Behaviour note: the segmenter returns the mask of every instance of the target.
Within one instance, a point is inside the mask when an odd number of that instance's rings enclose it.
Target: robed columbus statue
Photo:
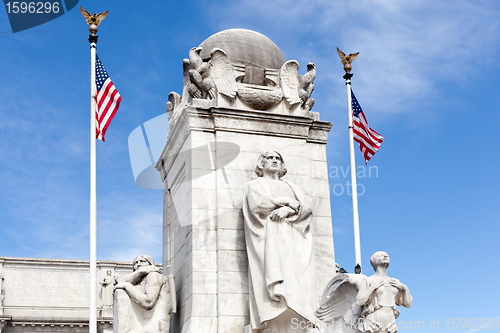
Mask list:
[[[245,224],[245,235],[249,265],[250,326],[253,332],[261,332],[274,331],[273,326],[277,325],[282,328],[292,325],[289,318],[298,318],[297,320],[308,322],[310,327],[315,327],[317,319],[314,314],[316,307],[315,269],[312,233],[310,226],[312,218],[312,211],[308,200],[300,187],[282,178],[287,172],[282,156],[277,151],[267,151],[260,156],[255,171],[259,177],[245,185],[243,211]]]

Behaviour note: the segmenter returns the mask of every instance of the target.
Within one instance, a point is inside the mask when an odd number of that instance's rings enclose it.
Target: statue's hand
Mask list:
[[[288,204],[288,206],[292,208],[295,212],[298,212],[300,205],[299,201],[292,199],[291,198]]]
[[[274,210],[270,215],[270,219],[273,221],[279,221],[292,215],[295,214],[295,211],[291,208],[287,206],[284,206]]]
[[[402,290],[404,289],[404,285],[397,279],[395,278],[391,278],[389,281],[390,285],[400,290]]]
[[[375,281],[371,284],[370,289],[371,287],[374,291],[375,290],[379,288],[384,285],[384,281],[381,279],[379,279]]]
[[[294,210],[296,212],[297,212],[300,206],[300,202],[292,198],[286,197],[280,197],[276,199],[275,198],[276,203],[277,203],[282,206],[288,206]]]
[[[161,273],[161,269],[157,267],[154,265],[150,265],[146,266],[143,266],[138,268],[137,271],[139,272],[144,274],[142,275],[146,275],[152,272],[154,272]]]

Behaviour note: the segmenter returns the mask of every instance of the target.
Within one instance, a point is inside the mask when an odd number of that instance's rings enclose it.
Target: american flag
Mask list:
[[[108,75],[98,56],[96,55],[96,64],[95,68],[96,74],[96,83],[97,91],[96,100],[97,104],[96,121],[96,139],[99,139],[105,142],[104,136],[109,125],[118,109],[122,99]]]
[[[352,104],[353,114],[353,126],[354,140],[359,143],[361,151],[364,157],[366,164],[378,150],[381,144],[385,138],[369,127],[368,123],[365,117],[364,113],[359,104],[354,94],[351,89]]]

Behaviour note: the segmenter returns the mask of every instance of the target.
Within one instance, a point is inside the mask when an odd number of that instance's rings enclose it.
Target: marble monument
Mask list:
[[[164,185],[164,267],[170,265],[175,276],[178,310],[172,319],[172,332],[234,333],[252,329],[256,332],[262,331],[262,325],[284,310],[284,316],[290,315],[289,309],[304,318],[314,320],[314,311],[324,288],[336,271],[334,258],[326,148],[331,123],[320,119],[319,113],[312,111],[314,103],[313,94],[316,66],[311,62],[301,70],[297,61],[287,60],[279,48],[268,38],[256,32],[242,29],[232,29],[217,33],[185,53],[187,57],[182,63],[184,69],[182,94],[171,92],[168,97],[167,110],[169,125],[167,142],[156,165]],[[249,226],[251,211],[244,212],[249,203],[244,194],[246,184],[260,178],[255,173],[255,165],[260,155],[267,151],[279,152],[287,164],[288,171],[279,188],[289,205],[273,214],[272,219],[286,219],[299,221],[289,232],[292,237],[306,237],[300,242],[306,247],[301,255],[299,267],[306,270],[308,294],[301,290],[289,290],[290,294],[298,295],[297,305],[287,306],[260,317],[255,308],[257,292],[261,300],[265,300],[262,272],[252,272],[262,257],[249,255],[251,238],[245,237],[245,228]],[[266,301],[278,303],[284,285],[277,282],[275,290]],[[291,254],[275,260],[292,260]],[[298,272],[294,274],[283,273],[294,280]]]

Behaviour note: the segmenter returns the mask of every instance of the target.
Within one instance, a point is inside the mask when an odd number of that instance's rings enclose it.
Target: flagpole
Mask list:
[[[89,38],[91,53],[91,118],[90,125],[91,129],[90,134],[91,159],[90,168],[90,240],[90,268],[89,273],[90,277],[89,300],[89,333],[97,333],[97,287],[96,254],[96,84],[95,71],[96,45],[98,38],[96,34],[98,30],[97,25],[90,25],[89,30],[91,34]]]
[[[353,123],[352,96],[351,98],[351,79],[354,74],[346,73],[343,77],[346,81],[347,92],[348,112],[349,135],[350,155],[351,184],[352,188],[353,219],[354,235],[355,257],[355,273],[360,275],[361,271],[361,255],[360,242],[359,219],[358,209],[357,190],[356,168],[355,163],[354,146]]]

